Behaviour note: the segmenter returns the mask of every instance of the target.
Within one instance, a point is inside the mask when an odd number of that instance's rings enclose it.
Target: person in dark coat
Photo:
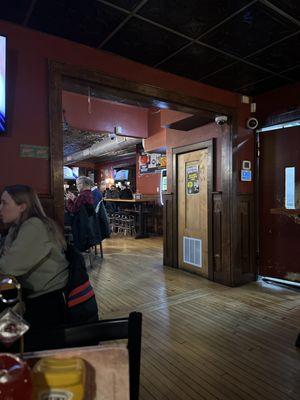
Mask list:
[[[74,214],[78,212],[79,212],[80,209],[82,205],[89,204],[94,206],[94,198],[92,193],[91,188],[93,182],[90,178],[83,176],[79,176],[76,181],[76,185],[79,193],[80,194],[76,197],[73,193],[69,192],[65,195],[67,200],[66,207],[67,211]]]
[[[93,185],[91,189],[93,197],[94,203],[94,207],[96,208],[99,203],[103,198],[103,196],[100,190],[99,190],[97,185],[95,185],[97,184]]]
[[[121,182],[120,186],[121,190],[119,194],[119,198],[122,199],[133,199],[133,194],[131,190],[125,183],[126,182]]]

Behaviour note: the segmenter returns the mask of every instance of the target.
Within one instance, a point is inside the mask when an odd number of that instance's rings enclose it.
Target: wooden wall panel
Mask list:
[[[47,216],[53,219],[55,219],[54,204],[53,197],[44,195],[45,196],[40,195],[39,198],[46,214]]]
[[[222,193],[213,193],[213,262],[214,280],[219,281],[223,280],[222,271]]]
[[[164,194],[163,197],[164,206],[163,207],[163,246],[164,244],[163,253],[163,261],[164,265],[169,266],[175,266],[174,258],[173,256],[174,252],[173,245],[173,194]]]
[[[236,224],[232,225],[233,242],[234,240],[232,263],[230,266],[232,280],[227,282],[226,277],[228,273],[228,265],[224,265],[224,258],[222,252],[224,243],[223,214],[222,193],[215,192],[213,195],[213,257],[214,281],[227,284],[231,286],[236,286],[240,284],[255,280],[256,274],[255,251],[255,230],[254,207],[254,195],[240,195],[236,196],[236,202],[237,206],[235,212],[235,216]]]
[[[255,229],[254,206],[254,195],[238,195],[236,198],[237,203],[236,214],[236,219],[237,223],[234,227],[235,238],[234,249],[234,265],[233,284],[236,285],[254,280],[256,276],[255,247]]]

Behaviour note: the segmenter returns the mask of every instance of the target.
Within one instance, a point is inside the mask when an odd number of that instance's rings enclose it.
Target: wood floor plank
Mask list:
[[[104,260],[96,259],[93,268],[89,271],[103,319],[127,315],[132,311],[141,311],[143,315],[143,327],[140,400],[287,400],[298,400],[300,396],[300,351],[293,345],[300,330],[300,297],[298,292],[261,282],[255,282],[236,288],[225,287],[190,273],[162,266],[162,240],[158,237],[140,240],[115,237],[104,241]]]
[[[253,385],[258,386],[264,391],[265,382],[259,372],[257,374],[258,364],[251,367],[248,363],[246,358],[243,363],[238,354],[238,352],[236,358],[232,358],[230,351],[228,357],[223,348],[219,353],[218,348],[214,342],[210,342],[204,339],[203,336],[194,339],[189,337],[188,333],[184,332],[184,336],[186,337],[186,342],[183,342],[181,346],[176,346],[167,339],[164,340],[158,333],[154,340],[162,355],[164,349],[170,347],[168,354],[169,358],[171,353],[172,356],[180,354],[189,359],[189,363],[195,363],[194,367],[201,367],[202,363],[205,362],[206,371],[206,376],[212,375],[214,377],[216,386],[217,386],[220,376],[223,377],[230,371],[234,377],[240,377],[242,382],[245,379],[249,380]],[[285,387],[276,384],[276,381],[272,380],[272,375],[267,378],[272,385],[270,389],[272,393],[272,398],[278,398],[278,391],[285,392]],[[187,361],[185,361],[185,370],[187,367]],[[151,329],[152,334],[154,335],[154,329]],[[215,349],[212,353],[211,349]],[[225,384],[221,381],[221,385]]]

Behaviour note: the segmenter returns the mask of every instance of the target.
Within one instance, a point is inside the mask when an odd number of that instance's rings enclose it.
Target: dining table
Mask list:
[[[68,377],[71,376],[70,366],[71,360],[82,360],[85,366],[85,373],[80,375],[83,376],[84,395],[81,400],[129,400],[129,362],[128,351],[125,344],[101,344],[101,345],[69,349],[48,350],[28,353],[24,353],[23,358],[28,364],[32,371],[33,383],[37,382],[35,375],[37,363],[46,358],[52,360],[49,364],[52,369],[55,364],[53,359],[65,360],[68,371]],[[47,387],[46,384],[44,389],[40,388],[41,393],[51,389],[53,392],[53,399],[56,390],[62,396],[58,399],[63,398],[64,392],[68,393],[72,392],[72,387],[70,383],[70,387]],[[57,383],[61,386],[61,379],[59,379],[59,370]],[[82,382],[77,382],[74,392]],[[52,379],[52,386],[54,380],[54,376]],[[37,393],[37,386],[34,391]],[[74,369],[74,377],[76,372]],[[63,367],[61,365],[58,369]],[[69,377],[68,381],[71,382]],[[67,379],[66,377],[65,386]]]

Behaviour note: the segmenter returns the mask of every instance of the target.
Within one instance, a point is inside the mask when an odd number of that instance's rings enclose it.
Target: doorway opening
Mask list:
[[[50,111],[52,191],[53,197],[55,218],[62,223],[64,211],[63,182],[63,152],[62,119],[63,112],[62,95],[65,82],[77,86],[82,86],[98,91],[100,99],[111,102],[115,102],[133,106],[151,108],[154,115],[165,112],[185,114],[184,118],[180,117],[170,122],[167,117],[163,129],[170,131],[164,146],[157,146],[153,144],[158,137],[149,135],[144,139],[141,134],[143,149],[151,154],[155,149],[162,153],[166,152],[167,166],[167,189],[162,197],[164,204],[162,209],[164,216],[163,220],[164,230],[164,265],[178,267],[177,228],[173,223],[175,194],[172,188],[175,184],[172,163],[172,150],[178,146],[201,142],[205,139],[212,139],[216,130],[215,118],[219,115],[228,115],[232,122],[226,129],[218,128],[219,143],[216,150],[219,161],[219,169],[215,172],[220,185],[214,188],[217,200],[222,200],[222,218],[225,223],[220,226],[221,232],[218,243],[222,250],[222,257],[224,268],[230,270],[231,250],[227,240],[225,246],[222,237],[230,237],[230,228],[232,200],[231,194],[235,189],[235,185],[232,181],[232,170],[235,156],[232,152],[232,132],[236,126],[236,120],[234,110],[223,106],[155,87],[106,76],[94,71],[85,71],[76,67],[50,62]],[[226,281],[231,279],[230,274],[223,270],[216,271],[213,264],[213,280],[217,276],[218,281]],[[200,128],[201,132],[194,135],[190,134],[195,126]]]
[[[64,166],[64,188],[66,200],[65,219],[65,228],[68,232],[72,230],[72,226],[66,225],[66,221],[72,220],[69,196],[69,192],[78,197],[76,182],[83,177],[88,177],[93,183],[92,194],[96,190],[100,193],[94,206],[96,210],[98,202],[103,203],[110,226],[110,238],[104,241],[100,254],[105,254],[105,245],[109,251],[120,251],[129,252],[130,247],[129,240],[142,239],[149,239],[144,246],[155,244],[158,256],[162,265],[163,234],[161,193],[162,186],[161,181],[162,171],[166,171],[166,148],[152,148],[150,152],[146,152],[143,146],[143,142],[148,136],[148,125],[158,118],[160,111],[158,107],[153,107],[150,103],[141,105],[124,97],[106,95],[95,86],[86,82],[72,80],[63,78],[62,83],[62,107]],[[100,231],[104,222],[100,220]],[[138,241],[135,246],[139,247]]]

